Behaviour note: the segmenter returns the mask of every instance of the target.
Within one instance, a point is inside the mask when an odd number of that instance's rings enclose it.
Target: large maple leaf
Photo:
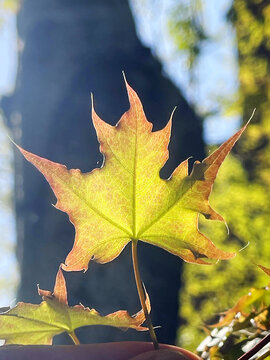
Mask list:
[[[140,325],[146,320],[142,310],[132,317],[125,311],[121,310],[102,317],[95,309],[86,308],[82,305],[78,305],[71,307],[68,306],[66,285],[64,277],[60,268],[57,275],[53,294],[49,291],[39,289],[39,294],[44,298],[40,305],[20,302],[13,308],[3,313],[0,313],[0,339],[4,339],[6,344],[39,344],[50,345],[54,336],[61,333],[66,332],[76,341],[76,337],[74,333],[75,329],[83,326],[98,325],[103,325],[124,328],[131,328],[143,331],[148,329]],[[150,303],[147,295],[146,300],[148,311],[150,311]]]
[[[219,168],[227,155],[244,130],[245,126],[200,163],[196,161],[189,176],[188,171],[188,160],[182,162],[175,170],[168,180],[161,179],[159,173],[168,158],[168,146],[171,128],[171,121],[160,131],[152,132],[152,124],[146,120],[142,105],[135,91],[126,83],[130,105],[130,109],[124,114],[116,126],[111,126],[100,119],[92,106],[92,115],[100,146],[100,150],[104,157],[103,166],[83,175],[80,170],[68,170],[65,166],[45,159],[19,148],[22,153],[47,179],[57,198],[56,207],[67,213],[76,230],[74,246],[65,260],[65,271],[87,270],[89,261],[93,259],[101,263],[109,262],[119,255],[128,242],[140,240],[163,248],[188,262],[204,264],[204,259],[229,259],[235,255],[216,248],[211,241],[198,230],[198,215],[203,214],[207,219],[223,221],[223,218],[210,207],[208,199]]]

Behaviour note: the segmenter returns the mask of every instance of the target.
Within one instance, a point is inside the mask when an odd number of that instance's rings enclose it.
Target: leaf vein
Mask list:
[[[114,221],[99,210],[90,203],[82,196],[78,192],[74,191],[74,189],[66,183],[57,175],[56,176],[64,185],[68,187],[71,192],[78,197],[81,201],[85,203],[87,207],[88,207],[95,213],[108,222],[112,225],[125,233],[130,237],[132,234],[126,229]]]

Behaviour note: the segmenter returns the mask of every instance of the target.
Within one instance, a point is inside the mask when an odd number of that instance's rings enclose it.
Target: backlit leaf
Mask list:
[[[125,311],[118,311],[102,317],[95,309],[90,309],[81,305],[77,305],[72,307],[68,307],[67,298],[66,283],[61,269],[59,269],[53,293],[49,291],[38,289],[39,293],[44,300],[38,305],[20,302],[13,308],[5,312],[0,314],[0,339],[5,340],[5,344],[39,344],[50,345],[54,336],[61,333],[66,332],[71,335],[73,334],[75,329],[79,327],[93,325],[104,325],[123,328],[131,328],[142,331],[148,329],[141,326],[145,319],[144,315],[142,310],[132,317]],[[149,312],[150,310],[150,303],[147,295],[146,304]]]
[[[65,166],[45,159],[19,148],[22,153],[45,177],[50,184],[57,198],[56,207],[69,215],[70,220],[75,226],[76,234],[73,248],[67,256],[64,269],[70,271],[87,269],[89,262],[92,258],[101,263],[105,263],[117,257],[128,243],[134,239],[143,241],[160,247],[180,257],[188,262],[202,264],[207,263],[206,259],[228,259],[234,256],[215,247],[213,243],[198,230],[198,215],[203,214],[207,219],[224,221],[222,217],[211,208],[208,199],[215,179],[220,166],[246,127],[241,129],[201,163],[196,161],[189,176],[188,169],[188,161],[183,161],[175,170],[168,180],[161,179],[159,173],[168,158],[168,144],[170,139],[171,121],[160,131],[152,132],[152,124],[146,119],[141,102],[133,89],[126,83],[130,104],[130,108],[122,117],[116,126],[111,126],[100,119],[92,106],[93,121],[104,158],[103,166],[83,175],[80,170],[68,170]]]

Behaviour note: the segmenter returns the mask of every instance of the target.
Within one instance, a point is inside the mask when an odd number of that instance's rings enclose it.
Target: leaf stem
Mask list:
[[[74,331],[73,332],[69,332],[68,334],[71,338],[75,345],[80,345],[80,342],[76,335]]]
[[[153,344],[155,350],[159,349],[159,346],[152,322],[146,306],[146,299],[144,290],[142,284],[139,270],[138,263],[137,248],[138,240],[134,239],[132,239],[132,256],[133,266],[136,284],[139,297],[142,308],[146,319],[146,323],[149,330],[150,336],[152,340]]]
[[[267,334],[264,338],[251,349],[246,353],[241,356],[238,360],[247,360],[249,359],[263,348],[266,344],[270,342],[270,334]]]

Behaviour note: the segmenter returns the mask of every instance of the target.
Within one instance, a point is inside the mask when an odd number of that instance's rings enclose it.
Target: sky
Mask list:
[[[130,0],[136,20],[139,36],[146,46],[151,47],[152,51],[164,64],[164,73],[174,81],[179,87],[190,103],[194,105],[198,112],[205,113],[217,110],[215,115],[207,116],[204,125],[204,138],[207,143],[220,143],[232,135],[239,126],[239,116],[229,116],[225,114],[219,103],[218,96],[223,96],[228,99],[233,98],[238,88],[237,75],[237,63],[234,31],[225,20],[224,16],[231,4],[231,0],[221,0],[217,1],[207,0],[202,0],[202,22],[207,33],[211,40],[203,46],[201,55],[194,70],[195,81],[190,84],[185,54],[180,55],[171,39],[168,28],[168,17],[174,9],[178,2],[188,0]],[[6,291],[0,291],[0,307],[14,302],[15,285],[18,280],[15,255],[11,251],[15,244],[15,230],[14,219],[11,208],[7,208],[0,199],[0,227],[6,238],[0,241],[1,260],[0,265],[0,283],[5,285]],[[16,18],[13,12],[0,13],[0,17],[3,21],[0,28],[0,96],[11,93],[15,85],[17,66],[17,57]],[[13,188],[12,156],[11,147],[0,116],[0,166],[0,198],[7,195]],[[13,281],[5,282],[7,277]]]
[[[0,96],[3,94],[7,94],[11,92],[13,88],[15,83],[17,64],[17,59],[16,50],[17,44],[16,35],[16,18],[14,13],[7,11],[0,11],[0,17],[1,21],[0,26],[0,85]]]
[[[240,120],[239,116],[226,116],[220,107],[220,103],[218,97],[223,96],[229,101],[234,100],[238,87],[238,72],[234,30],[226,20],[225,16],[231,5],[232,0],[221,0],[217,1],[207,0],[201,0],[202,12],[201,21],[205,31],[210,39],[204,45],[197,64],[194,70],[195,76],[195,80],[192,85],[189,80],[189,71],[185,54],[180,54],[172,40],[171,36],[168,29],[168,19],[179,4],[185,2],[192,3],[200,0],[132,0],[131,2],[137,22],[139,36],[146,45],[152,48],[153,53],[160,58],[165,65],[164,70],[167,76],[171,78],[179,87],[190,103],[202,114],[217,110],[216,116],[206,116],[204,123],[204,138],[207,143],[213,144],[222,142],[234,133],[239,127]]]
[[[0,307],[15,304],[15,298],[16,284],[18,280],[17,262],[14,250],[16,238],[14,214],[9,199],[13,189],[14,180],[12,166],[12,158],[11,144],[0,113],[0,227],[1,231],[0,248]],[[0,18],[2,22],[0,25],[0,96],[11,93],[14,87],[16,74],[17,62],[16,48],[17,44],[16,37],[16,22],[15,15],[9,12],[0,12]]]

